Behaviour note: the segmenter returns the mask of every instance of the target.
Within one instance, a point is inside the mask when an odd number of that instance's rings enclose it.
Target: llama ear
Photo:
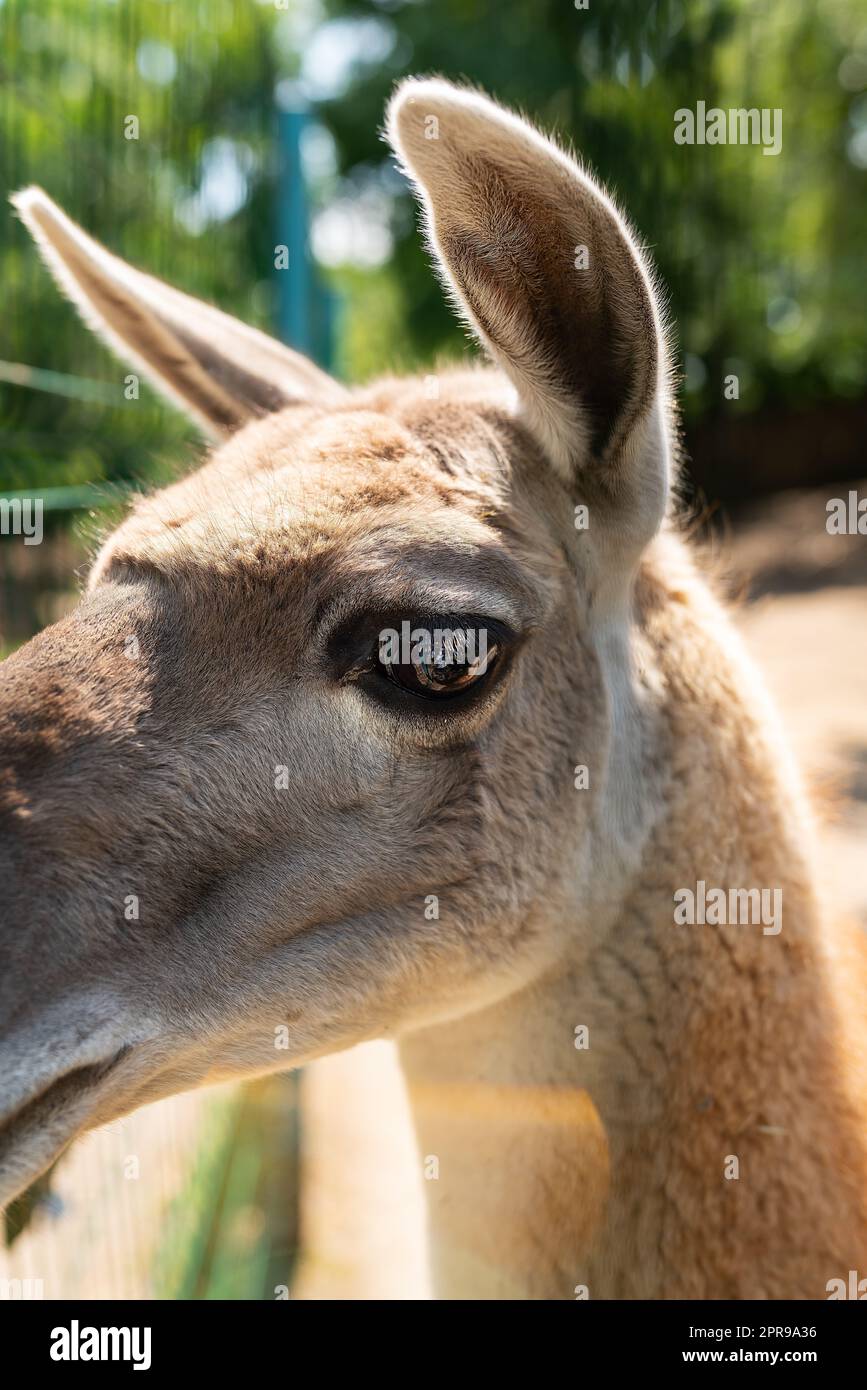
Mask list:
[[[14,194],[12,200],[62,290],[68,295],[90,327],[122,358],[136,366],[166,395],[194,418],[212,437],[228,436],[249,420],[298,402],[330,402],[343,396],[344,389],[309,360],[270,337],[128,265],[87,235],[37,186]]]
[[[639,251],[613,204],[572,159],[523,121],[482,96],[439,80],[408,80],[399,87],[389,107],[388,137],[420,195],[432,248],[463,317],[516,385],[528,418],[567,482],[586,461],[618,461],[638,423],[650,412],[657,395],[665,350],[653,291]]]

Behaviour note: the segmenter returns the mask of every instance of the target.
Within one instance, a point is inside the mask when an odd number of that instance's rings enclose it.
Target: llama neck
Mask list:
[[[825,967],[807,932],[788,922],[794,938],[785,952],[753,927],[674,927],[670,894],[647,893],[627,909],[608,941],[591,956],[488,1010],[412,1036],[400,1046],[425,1172],[435,1290],[444,1298],[574,1298],[584,1285],[589,1297],[826,1297],[825,1283],[864,1263],[867,1234],[863,1141],[856,1129],[852,1097],[844,1094],[839,1029]],[[587,1026],[589,1047],[576,1049],[575,1028]],[[680,933],[679,954],[657,944]],[[736,943],[718,936],[723,931],[742,934]],[[829,1184],[826,1169],[832,1154],[835,1177]]]

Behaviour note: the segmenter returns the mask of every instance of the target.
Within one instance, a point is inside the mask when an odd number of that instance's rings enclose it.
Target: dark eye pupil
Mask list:
[[[485,632],[483,643],[463,638],[450,642],[437,641],[433,635],[430,641],[420,644],[424,650],[413,650],[408,661],[398,662],[380,661],[381,668],[392,682],[405,690],[428,698],[441,699],[458,694],[482,681],[496,659],[498,649]]]
[[[473,666],[466,663],[449,663],[444,660],[427,661],[419,659],[412,664],[412,669],[420,683],[435,687],[450,687],[464,684],[469,679],[474,678]]]

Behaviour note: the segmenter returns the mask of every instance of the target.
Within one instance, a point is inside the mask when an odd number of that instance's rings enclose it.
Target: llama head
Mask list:
[[[16,200],[59,283],[97,331],[219,440],[200,471],[139,504],[102,549],[80,608],[5,662],[0,699],[0,871],[6,894],[0,938],[0,1198],[14,1194],[78,1133],[149,1100],[208,1080],[281,1068],[364,1039],[424,1027],[521,987],[579,942],[608,842],[629,832],[618,766],[630,693],[629,600],[636,564],[663,515],[668,486],[663,347],[652,287],[628,230],[605,196],[565,153],[486,99],[438,81],[407,81],[389,107],[388,136],[420,195],[431,249],[450,295],[496,365],[347,391],[298,354],[126,265],[87,237],[37,189]]]

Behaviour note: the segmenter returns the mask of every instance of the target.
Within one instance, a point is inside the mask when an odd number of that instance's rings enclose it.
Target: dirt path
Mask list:
[[[834,897],[844,910],[853,910],[867,929],[867,536],[829,536],[825,528],[827,494],[811,492],[785,495],[755,512],[733,538],[729,547],[734,584],[755,594],[739,609],[738,624],[774,698],[820,812],[821,864]],[[858,488],[859,496],[867,496],[867,483]]]

